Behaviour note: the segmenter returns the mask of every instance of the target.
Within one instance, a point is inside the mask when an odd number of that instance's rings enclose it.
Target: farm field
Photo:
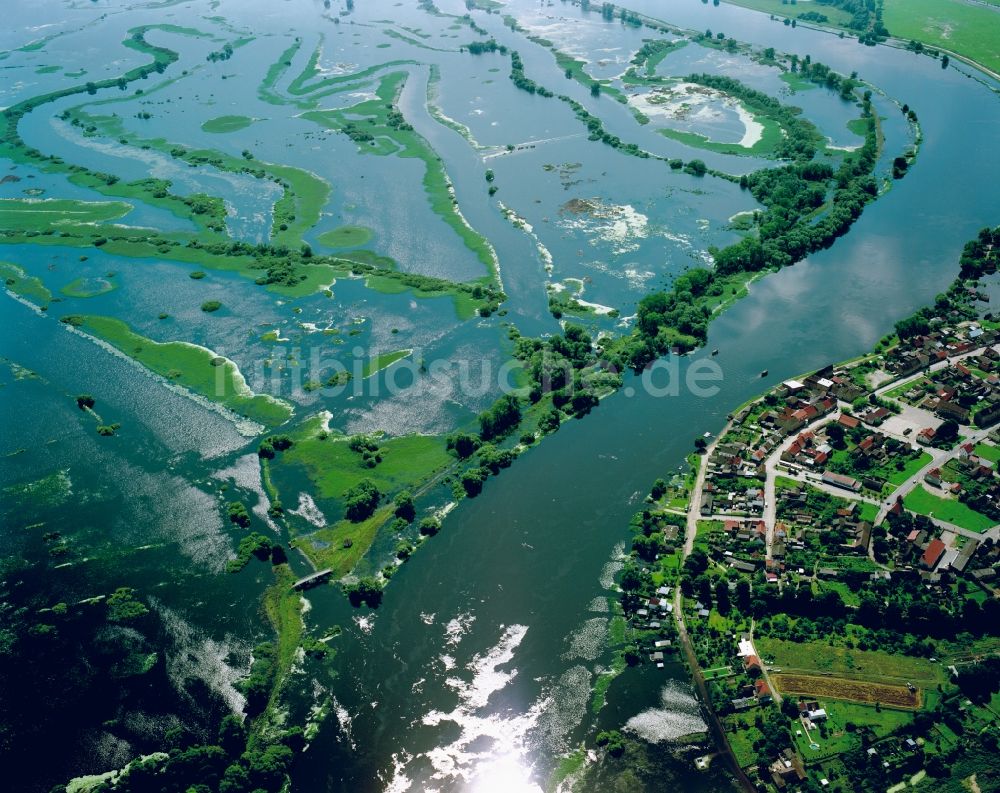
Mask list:
[[[995,9],[955,0],[884,0],[884,22],[892,36],[905,40],[913,39],[935,47],[945,48],[976,61],[995,72],[1000,70],[1000,47],[996,46],[1000,38],[1000,14]]]
[[[935,687],[938,683],[947,681],[947,675],[941,666],[925,659],[868,650],[864,651],[842,647],[833,647],[821,642],[797,643],[778,639],[756,638],[755,642],[763,660],[774,659],[770,666],[788,671],[825,675],[833,675],[862,680],[872,680],[902,685],[908,682],[924,687]]]
[[[919,689],[911,692],[906,686],[855,680],[845,678],[781,673],[771,675],[771,679],[782,694],[799,694],[817,698],[830,698],[865,703],[879,703],[884,706],[908,709],[916,709],[921,706],[922,700]]]

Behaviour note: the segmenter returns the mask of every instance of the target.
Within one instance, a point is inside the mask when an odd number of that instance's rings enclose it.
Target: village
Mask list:
[[[965,726],[996,732],[990,704],[966,699],[959,677],[996,652],[997,639],[982,637],[984,624],[998,617],[996,583],[1000,559],[1000,324],[952,312],[951,318],[935,318],[927,332],[914,334],[871,356],[784,381],[733,413],[721,435],[695,455],[690,475],[656,487],[632,525],[640,568],[624,586],[622,602],[633,631],[632,655],[662,667],[678,649],[737,763],[757,790],[856,790],[859,776],[875,774],[887,789],[900,790],[957,749]],[[913,636],[892,630],[904,614],[917,620]]]

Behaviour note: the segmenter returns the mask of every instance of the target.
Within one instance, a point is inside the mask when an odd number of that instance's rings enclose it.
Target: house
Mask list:
[[[772,693],[766,681],[762,679],[757,679],[754,684],[755,695],[759,700],[766,701],[771,701],[772,697]]]
[[[732,559],[730,563],[730,567],[740,572],[752,575],[756,570],[757,566],[747,561],[736,559]]]
[[[824,708],[817,708],[816,709],[810,710],[806,712],[806,717],[809,721],[814,722],[825,721],[828,717]]]
[[[863,419],[864,423],[871,426],[875,426],[881,423],[891,415],[890,411],[883,407],[879,407],[868,412]]]
[[[731,704],[734,710],[738,712],[748,710],[758,704],[756,698],[752,697],[746,697],[742,698],[731,699]]]
[[[822,478],[823,483],[853,492],[858,492],[861,488],[861,483],[857,480],[847,476],[830,471],[824,471]]]
[[[935,410],[935,414],[945,419],[950,418],[961,424],[967,424],[969,419],[969,409],[950,401],[940,402]]]
[[[917,438],[918,443],[925,445],[929,445],[933,443],[936,436],[936,429],[929,427],[921,429],[918,433]]]
[[[936,487],[941,487],[942,482],[941,477],[941,468],[933,468],[925,474],[924,481]]]
[[[945,544],[939,539],[935,537],[928,545],[921,559],[921,563],[926,569],[933,570],[944,553],[946,548]]]
[[[755,655],[749,655],[744,658],[744,669],[749,673],[754,671],[761,672],[762,668],[759,657]]]
[[[856,428],[860,423],[859,419],[850,415],[841,413],[837,420],[839,424],[848,429]]]
[[[711,493],[703,493],[701,499],[700,510],[701,516],[706,516],[711,515],[713,511],[714,500]]]

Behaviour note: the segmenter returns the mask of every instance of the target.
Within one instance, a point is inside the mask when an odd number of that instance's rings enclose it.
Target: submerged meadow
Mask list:
[[[26,682],[0,698],[0,746],[18,790],[137,791],[154,784],[211,791],[491,789],[540,790],[582,779],[599,731],[620,728],[661,750],[642,772],[697,790],[727,790],[722,769],[690,770],[707,730],[679,661],[658,674],[623,672],[624,627],[615,586],[619,517],[632,511],[649,472],[681,464],[693,441],[751,393],[761,369],[794,374],[818,357],[856,354],[945,281],[945,262],[986,219],[973,191],[944,187],[936,223],[913,223],[903,244],[886,239],[925,213],[930,190],[960,157],[984,154],[976,183],[994,185],[998,166],[986,150],[997,90],[965,67],[769,23],[765,15],[729,7],[426,0],[249,0],[44,0],[14,6],[0,38],[0,273],[4,277],[0,485],[3,489],[0,678]],[[725,378],[719,398],[661,401],[639,391],[643,367],[668,355],[685,370],[720,346]],[[912,271],[874,277],[906,259]]]

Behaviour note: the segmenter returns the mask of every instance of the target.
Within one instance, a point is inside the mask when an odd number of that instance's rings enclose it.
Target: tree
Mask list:
[[[826,426],[826,434],[831,443],[834,448],[841,449],[846,448],[845,439],[845,430],[843,425],[837,422],[832,422]]]
[[[478,467],[465,470],[461,477],[461,484],[467,496],[474,497],[481,493],[484,484],[489,474],[489,470],[483,467]]]
[[[618,730],[612,730],[608,731],[602,731],[598,733],[595,739],[596,744],[600,747],[604,747],[610,755],[617,758],[623,755],[625,750],[625,745],[623,737]]]
[[[370,480],[364,479],[355,486],[347,490],[343,497],[345,505],[345,517],[352,522],[359,522],[371,516],[374,512],[381,498],[381,494],[376,485]]]
[[[479,415],[480,435],[483,440],[490,440],[504,436],[517,426],[521,419],[520,403],[516,395],[510,394],[505,394],[490,408]]]
[[[268,790],[276,790],[281,787],[290,768],[293,760],[293,754],[290,748],[282,744],[274,744],[267,746],[262,752],[252,751],[246,753],[249,761],[251,782],[256,786]]]
[[[749,614],[751,609],[751,590],[750,583],[745,579],[741,578],[737,583],[736,588],[736,598],[737,608],[744,614]]]
[[[246,742],[246,731],[240,719],[235,714],[227,714],[221,722],[218,734],[218,742],[229,757],[238,757],[244,750]]]
[[[369,577],[361,578],[356,584],[345,586],[345,591],[351,604],[357,608],[362,604],[366,604],[371,608],[377,608],[380,604],[382,600],[383,590],[381,583],[374,579]]]
[[[724,616],[728,615],[731,610],[731,604],[728,583],[724,580],[720,580],[715,587],[716,602],[719,613]]]
[[[709,560],[707,554],[704,549],[695,547],[684,562],[684,568],[686,572],[695,577],[699,576],[707,570]]]
[[[419,529],[421,535],[428,536],[433,536],[437,534],[441,527],[440,521],[434,517],[426,517],[420,522]]]
[[[88,394],[79,394],[76,398],[77,405],[81,410],[93,408],[95,404],[95,400],[94,397]]]
[[[249,514],[245,506],[242,502],[230,502],[227,506],[227,510],[230,521],[234,524],[244,528],[250,526],[250,519]]]
[[[123,622],[136,619],[150,613],[145,605],[135,598],[135,590],[127,587],[120,587],[107,598],[108,618],[109,622]]]
[[[642,577],[638,566],[633,561],[627,561],[623,569],[620,584],[623,591],[630,592],[638,590],[642,584]]]
[[[590,87],[590,91],[592,96],[596,97],[600,96],[601,88],[600,83],[596,82],[593,82]]]
[[[409,491],[405,490],[398,493],[394,500],[395,509],[394,513],[397,518],[400,518],[409,523],[415,519],[415,507],[413,498]]]
[[[657,501],[663,497],[667,491],[667,483],[661,478],[654,481],[650,494],[654,501]]]
[[[695,159],[687,162],[684,167],[684,171],[692,175],[699,176],[704,176],[707,171],[707,166],[701,159]]]
[[[466,459],[472,455],[477,449],[481,442],[479,438],[468,433],[460,432],[456,432],[446,437],[447,450],[455,452],[459,459]]]
[[[958,438],[959,426],[955,420],[951,419],[945,419],[936,431],[936,439],[945,442],[952,442]]]

